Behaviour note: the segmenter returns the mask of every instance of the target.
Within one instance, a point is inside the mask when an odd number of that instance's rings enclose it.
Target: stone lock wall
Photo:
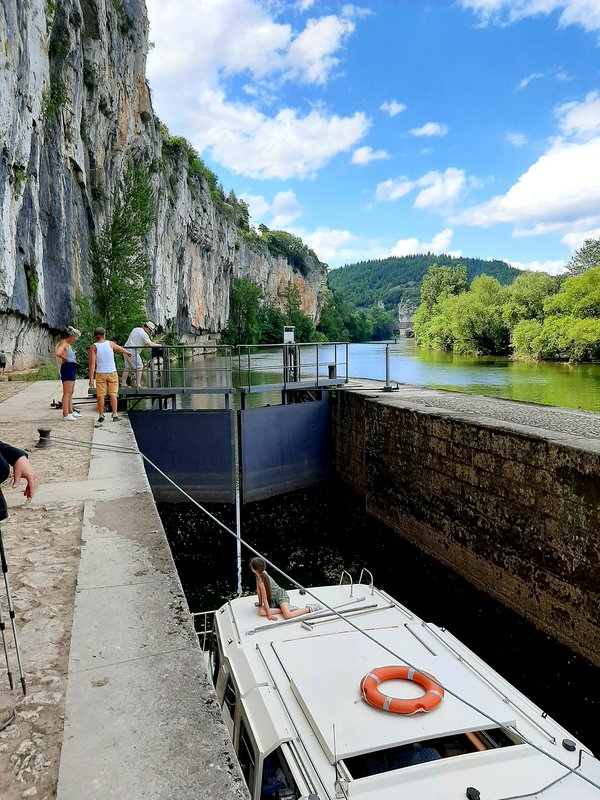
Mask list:
[[[487,422],[462,419],[442,412],[406,406],[387,395],[372,396],[346,391],[338,393],[333,405],[335,466],[341,480],[363,495],[369,513],[574,650],[600,667],[600,450],[596,441],[575,446]]]

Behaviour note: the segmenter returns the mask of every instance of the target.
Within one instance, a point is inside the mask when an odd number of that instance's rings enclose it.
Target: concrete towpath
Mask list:
[[[66,800],[137,800],[248,797],[237,766],[196,639],[181,586],[127,418],[97,425],[92,405],[85,404],[86,383],[78,382],[75,394],[83,397],[83,416],[75,423],[62,422],[60,411],[50,409],[50,400],[61,395],[55,382],[35,382],[0,403],[0,438],[28,450],[40,484],[32,503],[5,486],[11,517],[3,526],[22,659],[28,691],[24,699],[18,690],[8,691],[4,663],[0,664],[0,698],[13,703],[17,720],[0,733],[0,796],[5,800],[30,797]],[[55,443],[49,449],[36,449],[37,427],[50,426]],[[8,634],[13,675],[17,670],[11,638]],[[0,602],[6,611],[5,597],[0,590]]]

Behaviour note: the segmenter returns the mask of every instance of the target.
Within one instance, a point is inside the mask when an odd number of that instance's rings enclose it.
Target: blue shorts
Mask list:
[[[60,376],[62,381],[75,381],[76,368],[76,364],[73,362],[66,362],[61,365],[60,370]]]

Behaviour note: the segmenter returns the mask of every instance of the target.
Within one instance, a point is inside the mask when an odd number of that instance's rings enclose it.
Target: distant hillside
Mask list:
[[[430,266],[466,266],[470,281],[481,273],[495,277],[502,284],[511,284],[522,272],[509,266],[506,262],[495,260],[488,261],[474,258],[456,258],[451,256],[427,254],[401,257],[390,257],[385,259],[361,262],[332,270],[328,274],[328,283],[331,288],[342,291],[349,302],[359,308],[368,308],[382,301],[386,310],[395,313],[399,302],[414,309],[418,307],[420,300],[420,283]]]

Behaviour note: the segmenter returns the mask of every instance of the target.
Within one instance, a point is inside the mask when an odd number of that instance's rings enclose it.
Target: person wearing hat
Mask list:
[[[141,350],[145,347],[161,347],[160,343],[153,342],[150,338],[150,333],[154,332],[155,326],[153,322],[147,321],[141,327],[137,327],[132,330],[125,344],[125,347],[133,350],[133,355],[124,357],[125,367],[122,374],[121,383],[122,388],[127,387],[127,380],[130,370],[135,370],[136,380],[135,382],[136,388],[142,388],[141,378],[143,367],[143,362],[141,356]]]

